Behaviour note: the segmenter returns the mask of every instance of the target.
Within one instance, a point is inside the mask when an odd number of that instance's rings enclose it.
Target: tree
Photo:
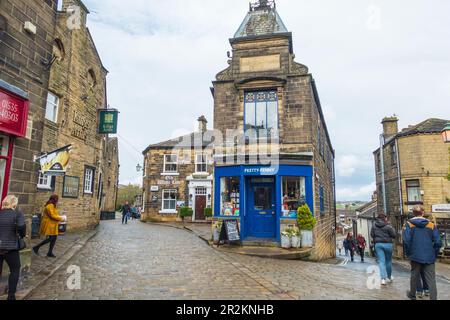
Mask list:
[[[127,186],[123,185],[119,185],[117,200],[116,206],[117,210],[121,210],[120,209],[124,203],[128,201],[132,205],[135,201],[136,196],[141,195],[142,195],[142,190],[140,186],[138,185],[134,185],[130,184]]]

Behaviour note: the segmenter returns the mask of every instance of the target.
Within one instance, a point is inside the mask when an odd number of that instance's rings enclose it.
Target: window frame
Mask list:
[[[198,173],[208,173],[208,154],[204,153],[196,153],[195,156],[195,172]],[[198,157],[201,156],[204,161],[200,162],[198,162]],[[205,167],[205,170],[198,170],[199,165],[200,166]]]
[[[244,136],[248,139],[267,139],[273,136],[268,132],[269,120],[269,104],[275,101],[276,105],[276,128],[274,136],[277,137],[279,136],[280,124],[280,117],[279,110],[280,106],[279,101],[279,95],[277,89],[263,89],[265,90],[249,91],[244,91]],[[256,130],[255,135],[250,136],[248,133],[252,128],[247,128],[247,106],[254,106],[254,118],[255,126],[257,129],[258,109],[258,103],[263,103],[261,102],[265,103],[265,128],[262,130],[266,130],[267,132],[266,136],[259,136],[259,130],[255,129]],[[258,101],[258,94],[262,93],[266,94],[264,101]],[[248,100],[249,95],[254,94],[254,99],[251,101]],[[270,94],[275,94],[275,100],[271,100]]]
[[[163,157],[163,173],[166,174],[174,174],[174,175],[179,173],[179,155],[177,154],[164,154]],[[169,165],[173,165],[175,164],[176,166],[176,170],[174,171],[167,171],[166,166]],[[170,157],[174,156],[176,157],[176,161],[174,162],[168,162],[166,158],[166,157],[170,156]]]
[[[94,189],[95,179],[95,167],[85,166],[83,178],[83,194],[94,195],[95,187]],[[87,190],[86,187],[88,186],[86,182],[87,182],[86,176],[88,171],[91,171],[92,172],[90,184],[90,190]]]
[[[177,213],[177,206],[178,194],[178,190],[176,189],[162,189],[161,208],[160,214],[161,213]],[[165,201],[174,201],[175,207],[174,205],[174,209],[169,208],[165,208]],[[170,199],[170,196],[173,192],[175,195],[175,199]],[[164,197],[167,192],[169,195],[169,199],[165,199],[165,197]]]
[[[319,186],[319,201],[320,213],[323,215],[325,212],[325,201],[324,192],[324,188],[323,186]]]
[[[37,188],[40,190],[44,190],[49,191],[53,190],[52,185],[53,176],[45,174],[44,174],[41,172],[38,173],[38,177]],[[47,182],[45,184],[41,183],[42,180],[40,179],[45,179],[45,177]]]
[[[396,166],[397,164],[397,147],[395,143],[392,143],[390,146],[390,150],[391,164],[392,166]]]
[[[56,124],[58,121],[58,114],[59,110],[60,98],[58,95],[51,91],[48,91],[47,93],[46,106],[45,115],[45,119],[52,122]],[[49,107],[50,104],[53,108],[54,115],[54,119],[51,119],[47,117],[47,114]],[[49,101],[50,96],[52,96],[57,100],[54,102]]]
[[[421,184],[419,179],[410,179],[405,181],[406,190],[407,202],[407,203],[414,204],[419,204],[423,203],[423,201],[421,191]],[[414,200],[410,199],[410,192],[409,194],[410,189],[417,189],[418,199],[420,200]],[[407,184],[411,183],[413,182],[417,182],[417,186],[411,186]]]

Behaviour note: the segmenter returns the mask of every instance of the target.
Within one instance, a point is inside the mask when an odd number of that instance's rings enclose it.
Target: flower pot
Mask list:
[[[313,247],[313,232],[309,230],[301,230],[301,246],[304,248]]]
[[[291,240],[291,244],[293,248],[300,248],[301,246],[301,240],[300,236],[292,236]]]
[[[287,249],[291,248],[291,239],[290,237],[286,235],[282,235],[281,238],[281,247]]]

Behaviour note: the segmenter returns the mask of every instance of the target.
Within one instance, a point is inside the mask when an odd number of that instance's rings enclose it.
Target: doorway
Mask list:
[[[275,182],[273,178],[251,178],[249,181],[247,191],[248,196],[247,199],[247,215],[248,237],[271,239],[276,239],[276,219],[275,196]]]
[[[205,220],[205,216],[204,211],[206,207],[207,203],[207,188],[205,187],[197,187],[195,190],[196,195],[195,196],[195,220]]]

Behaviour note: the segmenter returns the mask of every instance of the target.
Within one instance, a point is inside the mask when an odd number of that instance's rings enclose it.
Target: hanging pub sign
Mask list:
[[[26,133],[28,118],[28,114],[29,104],[28,100],[21,97],[17,95],[9,93],[9,92],[0,88],[0,131],[19,137],[25,137]]]
[[[40,170],[41,174],[58,176],[65,175],[68,164],[70,159],[70,155],[71,145],[67,146],[59,149],[46,154],[35,159],[39,161],[41,166]]]
[[[118,117],[119,111],[114,109],[102,109],[104,110],[99,110],[99,124],[98,133],[101,134],[116,134],[117,132]]]

